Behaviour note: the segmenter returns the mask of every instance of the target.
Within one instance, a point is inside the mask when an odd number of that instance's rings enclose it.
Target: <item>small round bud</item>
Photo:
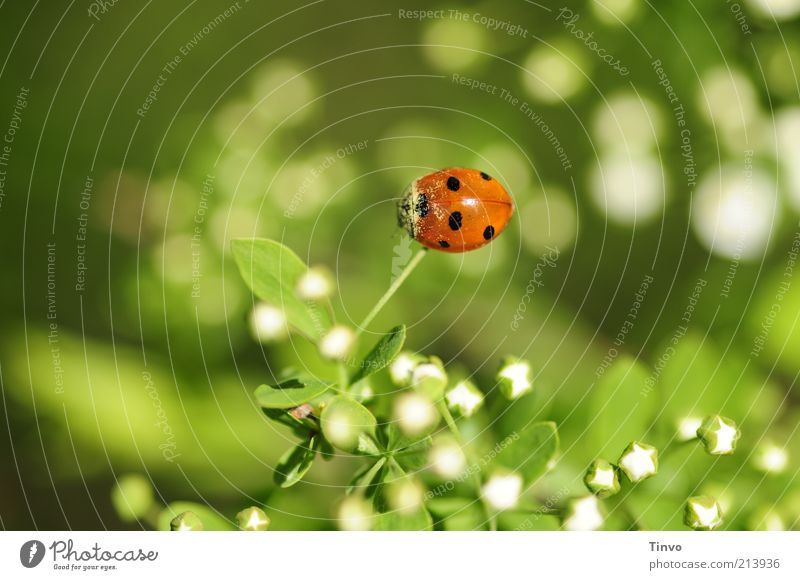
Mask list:
[[[479,389],[470,380],[466,379],[459,382],[451,389],[446,392],[445,396],[448,407],[454,411],[465,417],[470,417],[481,407],[484,401],[483,395]]]
[[[351,386],[351,393],[354,398],[361,403],[369,402],[375,395],[370,378],[365,378],[352,385]]]
[[[361,452],[372,452],[373,448],[367,448],[370,444],[374,447],[372,440],[377,425],[377,421],[370,411],[354,400],[344,396],[336,396],[323,408],[320,418],[321,427],[324,436],[334,447],[350,453]]]
[[[133,474],[120,477],[112,492],[111,499],[116,512],[123,521],[129,522],[138,520],[147,515],[153,505],[153,490],[150,481],[142,475]]]
[[[280,308],[264,303],[260,303],[255,305],[250,314],[249,320],[251,333],[254,339],[260,342],[273,342],[285,337],[288,333],[288,324],[284,313]]]
[[[237,513],[236,518],[238,527],[244,531],[265,531],[269,528],[271,521],[269,517],[264,511],[256,507],[249,507]]]
[[[403,387],[408,386],[411,382],[413,372],[417,365],[425,359],[418,355],[405,351],[398,354],[389,367],[389,371],[392,382],[396,385]]]
[[[389,506],[392,511],[396,511],[403,515],[408,515],[416,513],[423,505],[425,492],[424,488],[419,482],[414,479],[406,477],[402,479],[391,482],[387,487],[386,495]]]
[[[489,478],[482,488],[482,494],[487,503],[493,508],[497,510],[506,510],[515,507],[519,501],[523,486],[523,479],[519,474],[513,473],[496,473]]]
[[[299,297],[305,300],[316,301],[324,299],[331,295],[335,287],[333,278],[327,269],[323,267],[311,267],[299,279],[297,285],[297,293]]]
[[[603,525],[605,518],[601,510],[598,498],[594,494],[570,499],[565,502],[562,515],[562,525],[565,530],[572,531],[593,531],[598,529]]]
[[[677,439],[682,442],[689,441],[697,438],[697,431],[703,422],[700,418],[692,417],[684,417],[678,421],[677,428]]]
[[[439,421],[439,415],[433,403],[426,397],[415,392],[408,392],[399,396],[394,403],[394,417],[401,431],[409,437],[415,437],[428,433],[435,428]]]
[[[747,524],[747,529],[755,531],[787,531],[787,525],[781,514],[772,508],[762,508],[755,511],[748,517]]]
[[[371,529],[373,525],[374,512],[372,508],[371,503],[359,495],[351,495],[342,500],[338,508],[337,516],[339,529],[346,531],[367,531]]]
[[[462,449],[456,441],[448,437],[442,437],[435,441],[429,453],[429,463],[432,471],[442,478],[446,480],[456,479],[463,474],[466,467],[466,458]]]
[[[785,471],[789,461],[788,453],[786,449],[776,445],[771,442],[762,442],[757,448],[753,457],[753,464],[756,469],[765,473],[772,474],[779,474]]]
[[[712,455],[729,455],[734,453],[738,439],[740,438],[740,432],[736,424],[733,420],[717,415],[706,417],[696,433],[701,440],[707,452]]]
[[[177,531],[181,532],[186,531],[202,531],[204,528],[203,523],[197,515],[190,511],[185,511],[171,520],[170,525],[171,531]]]
[[[618,462],[619,467],[625,474],[631,482],[636,483],[648,478],[656,474],[658,470],[658,452],[655,447],[635,441],[626,448]]]
[[[616,468],[607,461],[602,459],[598,459],[593,462],[588,469],[584,477],[584,483],[589,490],[600,498],[608,497],[617,493],[620,491],[620,484]]]
[[[339,361],[345,360],[352,352],[355,342],[355,333],[349,327],[338,325],[330,329],[321,339],[319,345],[321,355],[325,358],[330,360]]]
[[[687,526],[697,530],[714,530],[722,524],[722,511],[717,501],[713,498],[709,496],[695,496],[688,499],[685,507],[684,516],[684,522]]]
[[[503,361],[497,375],[498,380],[501,393],[509,400],[514,400],[529,392],[532,388],[531,367],[529,362],[525,360],[512,357],[506,357]]]

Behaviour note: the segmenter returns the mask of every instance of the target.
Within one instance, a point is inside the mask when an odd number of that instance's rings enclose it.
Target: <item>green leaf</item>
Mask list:
[[[373,464],[366,464],[363,468],[359,469],[351,481],[347,489],[346,493],[349,494],[358,489],[364,489],[364,491],[370,491],[364,488],[374,487],[373,483],[379,473],[387,461],[387,457],[382,457]]]
[[[150,480],[139,474],[130,474],[121,476],[112,491],[111,496],[112,504],[121,520],[128,522],[135,521],[146,516],[152,508],[154,500],[153,490]]]
[[[158,517],[158,529],[164,531],[170,531],[170,523],[174,518],[183,513],[189,511],[196,515],[202,521],[205,531],[226,531],[236,529],[232,523],[208,507],[204,505],[192,502],[182,501],[177,501],[171,503],[161,511]]]
[[[649,370],[628,355],[622,355],[601,377],[592,394],[591,411],[592,422],[588,431],[589,443],[597,448],[593,450],[595,457],[616,457],[632,440],[640,440],[647,435],[657,404],[657,397],[651,393],[648,397],[645,387],[650,374]]]
[[[235,239],[231,244],[233,255],[244,281],[257,297],[283,310],[290,325],[312,339],[320,338],[331,325],[327,307],[320,307],[315,303],[305,302],[297,296],[296,289],[299,278],[308,270],[307,266],[295,253],[285,246],[273,240],[263,239]]]
[[[374,441],[377,421],[373,414],[365,407],[356,401],[344,395],[333,397],[324,408],[321,414],[320,421],[324,437],[335,447],[345,452],[370,454],[378,450]]]
[[[509,435],[499,442],[494,462],[522,475],[526,484],[530,484],[547,472],[550,462],[554,460],[559,450],[559,438],[556,424],[552,422],[537,422],[529,424],[522,429]]]
[[[291,487],[300,481],[305,475],[311,467],[316,456],[319,437],[315,436],[307,443],[300,443],[295,447],[287,451],[280,459],[275,469],[274,476],[274,482],[282,488],[287,488]]]
[[[401,514],[399,511],[380,513],[376,515],[373,529],[377,531],[424,531],[432,529],[433,523],[430,513],[423,507],[412,514]]]
[[[361,363],[359,368],[353,375],[350,382],[354,384],[360,380],[369,376],[388,366],[400,352],[404,344],[406,337],[406,328],[403,324],[392,329],[380,339],[370,352],[369,352]]]
[[[485,529],[487,519],[479,500],[473,498],[453,497],[433,498],[426,502],[426,506],[437,522],[437,527],[441,527],[448,531]]]
[[[255,391],[255,396],[259,405],[266,409],[288,409],[296,407],[315,399],[330,389],[331,385],[315,380],[302,381],[297,379],[291,379],[275,386],[261,385]]]

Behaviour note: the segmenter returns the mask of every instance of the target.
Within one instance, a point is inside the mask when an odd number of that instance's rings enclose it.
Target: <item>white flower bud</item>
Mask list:
[[[268,342],[275,341],[284,337],[288,334],[288,324],[284,313],[280,308],[264,303],[260,303],[255,305],[250,314],[249,322],[252,336],[259,342]]]
[[[408,392],[399,396],[396,400],[394,406],[394,417],[397,422],[400,429],[405,435],[412,437],[427,433],[435,427],[439,420],[439,415],[433,403],[426,397],[415,392]]]
[[[349,327],[338,325],[330,329],[321,339],[319,345],[320,351],[323,357],[332,360],[340,361],[345,359],[351,354],[355,341],[355,333]]]
[[[712,455],[729,455],[734,453],[740,434],[736,424],[733,420],[718,415],[706,417],[696,434],[700,438],[707,452]]]
[[[753,463],[756,469],[765,473],[774,474],[778,474],[784,472],[789,462],[789,457],[786,449],[778,446],[771,442],[763,442],[758,447],[755,452],[753,459]]]
[[[432,471],[443,479],[448,480],[456,479],[464,473],[466,466],[466,459],[463,451],[456,441],[448,437],[442,437],[435,442],[429,453],[429,461]]]
[[[271,522],[270,519],[264,511],[256,507],[251,507],[239,512],[236,517],[237,523],[240,529],[246,531],[264,531],[268,529]]]
[[[602,459],[598,459],[593,462],[588,469],[584,477],[584,483],[590,491],[599,497],[608,497],[615,494],[620,491],[620,484],[617,472],[614,466],[607,461]]]
[[[424,362],[414,367],[411,380],[412,384],[417,384],[425,380],[430,379],[442,382],[447,382],[447,376],[444,370],[439,365],[434,362]]]
[[[359,495],[352,495],[347,497],[339,504],[337,516],[339,529],[346,531],[367,531],[372,529],[374,513],[370,502]]]
[[[680,442],[689,441],[697,438],[697,431],[703,422],[700,418],[692,417],[685,417],[678,421],[677,432],[677,437]]]
[[[331,275],[328,270],[322,267],[314,267],[308,269],[299,279],[297,285],[297,292],[299,297],[305,300],[321,300],[330,296],[334,289],[334,283]]]
[[[722,524],[722,511],[717,501],[713,498],[709,496],[695,496],[688,499],[685,507],[684,518],[684,523],[691,528],[698,530],[712,530],[718,527]]]
[[[564,529],[570,531],[592,531],[596,530],[602,526],[605,519],[600,507],[600,503],[598,499],[594,494],[576,498],[568,500],[565,504],[564,511],[562,517],[562,524]]]
[[[516,399],[530,391],[532,387],[531,370],[530,364],[528,361],[511,357],[506,357],[503,362],[497,376],[501,392],[507,399],[512,400]]]
[[[470,417],[482,406],[484,399],[483,395],[479,389],[469,380],[466,379],[459,382],[451,389],[446,392],[445,396],[448,407],[454,411],[465,417]]]
[[[752,513],[748,519],[747,526],[749,530],[758,531],[787,531],[787,525],[780,513],[771,508],[761,508]]]
[[[619,467],[625,474],[631,482],[636,483],[652,476],[656,474],[658,470],[658,452],[655,447],[635,441],[626,448],[618,462]]]
[[[493,508],[497,510],[505,510],[515,507],[519,501],[523,486],[523,479],[519,474],[513,473],[496,473],[489,478],[482,488],[482,494],[487,503]]]

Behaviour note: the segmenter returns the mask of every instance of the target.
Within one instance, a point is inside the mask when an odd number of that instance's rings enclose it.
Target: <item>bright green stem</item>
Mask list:
[[[471,465],[475,463],[460,431],[457,426],[444,400],[436,404],[448,427],[461,446]],[[482,484],[480,476],[477,472],[470,469],[471,474],[471,478],[474,484],[490,526],[491,531],[497,531],[497,524],[494,510],[485,501],[482,494]]]
[[[427,252],[427,248],[421,248],[412,258],[398,277],[394,280],[390,286],[359,326],[356,332],[357,335],[367,328],[367,327],[386,304],[420,262]]]

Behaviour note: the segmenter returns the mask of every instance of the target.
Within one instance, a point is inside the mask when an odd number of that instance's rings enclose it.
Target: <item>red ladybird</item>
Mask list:
[[[436,250],[455,253],[473,250],[483,246],[499,235],[507,225],[513,213],[513,201],[503,186],[486,173],[475,169],[463,168],[449,168],[420,177],[411,183],[398,204],[398,219],[400,226],[406,229],[410,236],[425,246]]]

